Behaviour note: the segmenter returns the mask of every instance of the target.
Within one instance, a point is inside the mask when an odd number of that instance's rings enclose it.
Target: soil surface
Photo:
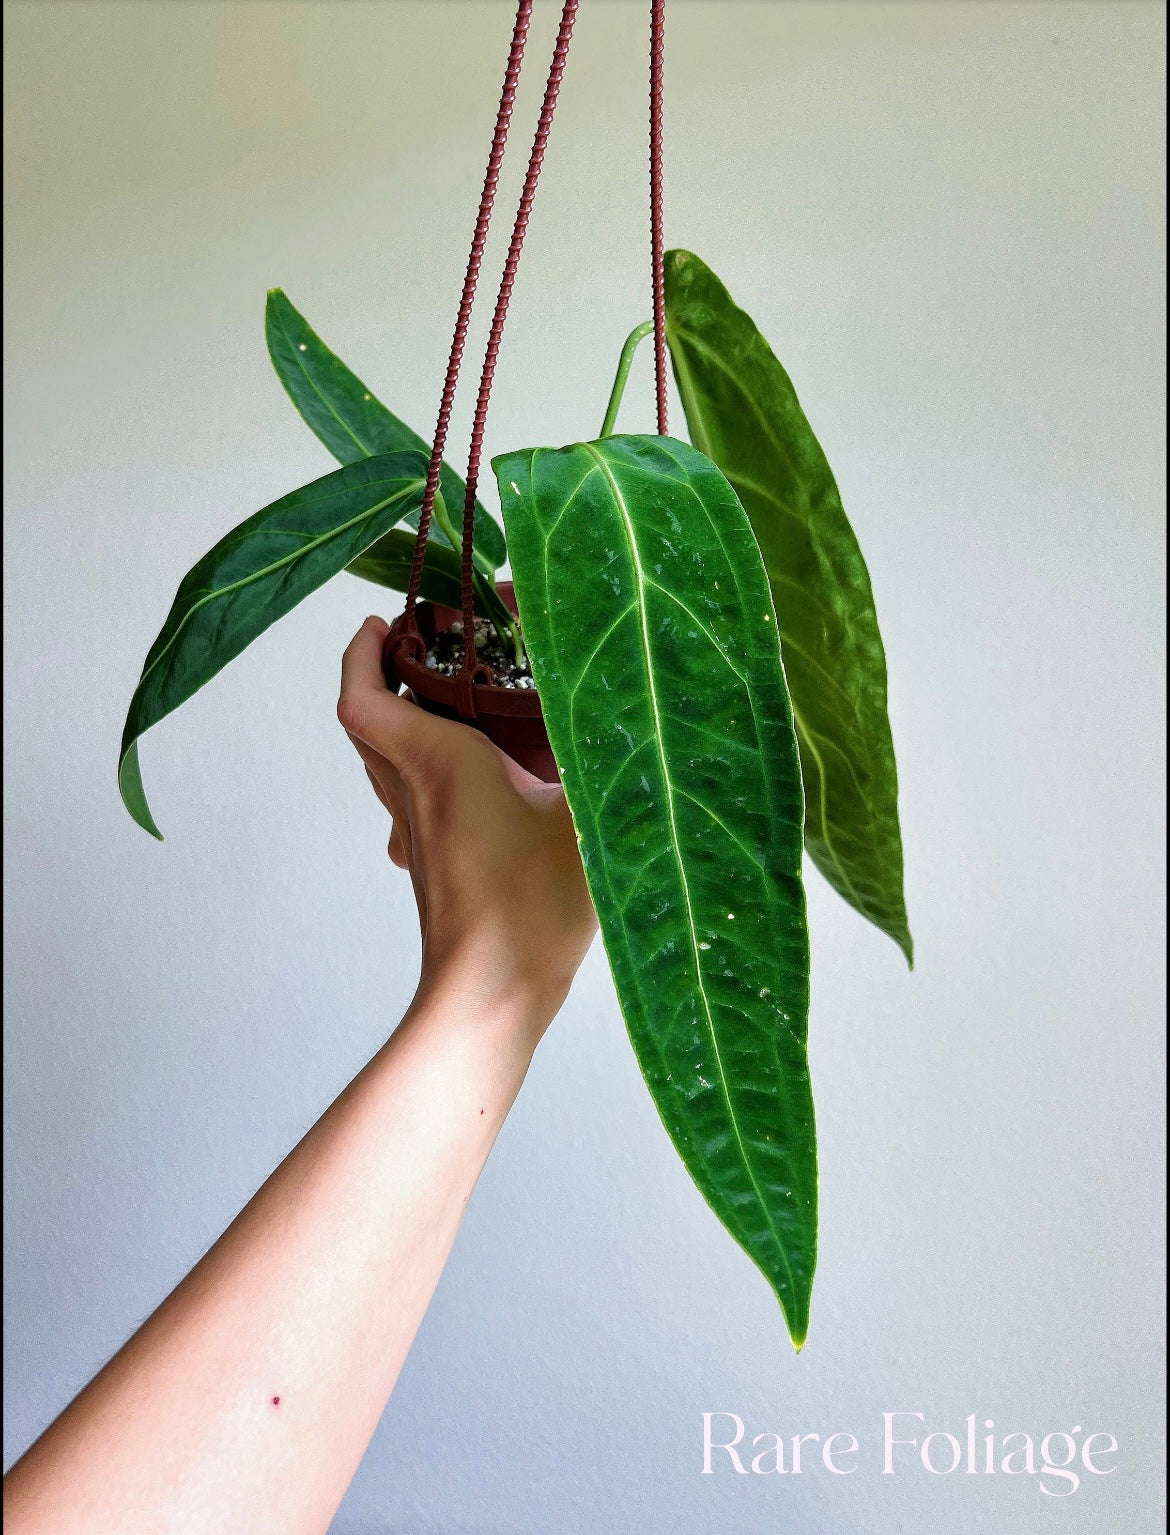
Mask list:
[[[535,685],[528,666],[518,667],[510,648],[504,648],[493,626],[488,620],[477,616],[475,620],[475,645],[478,659],[491,668],[496,686],[514,689],[533,689]],[[450,628],[439,633],[427,653],[425,667],[446,676],[455,676],[462,667],[465,649],[462,622],[457,620]]]

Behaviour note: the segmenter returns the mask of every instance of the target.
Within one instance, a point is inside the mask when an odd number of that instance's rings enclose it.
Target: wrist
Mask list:
[[[448,1027],[465,1028],[495,1047],[515,1052],[527,1062],[566,997],[572,975],[562,980],[534,967],[531,974],[492,962],[490,957],[471,952],[444,955],[441,959],[425,955],[421,977],[410,1012],[443,1019]]]

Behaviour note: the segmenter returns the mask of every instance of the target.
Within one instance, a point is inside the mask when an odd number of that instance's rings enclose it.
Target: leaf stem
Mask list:
[[[609,400],[599,436],[605,438],[613,434],[617,416],[624,393],[634,354],[638,345],[654,328],[653,320],[647,320],[631,331],[622,348]]]

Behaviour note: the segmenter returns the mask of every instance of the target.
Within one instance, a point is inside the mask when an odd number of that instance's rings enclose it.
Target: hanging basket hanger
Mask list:
[[[475,506],[487,415],[501,340],[571,41],[579,0],[565,0],[536,130],[495,305],[478,390],[469,450],[462,524],[461,562],[464,656],[456,691],[458,713],[467,721],[476,718],[475,684],[494,682],[492,671],[475,655],[473,547]],[[422,502],[404,615],[394,651],[422,664],[427,646],[417,626],[416,609],[453,404],[499,179],[532,13],[532,0],[519,0],[492,142],[446,372]],[[662,197],[662,95],[665,0],[651,0],[650,83],[650,200],[657,426],[659,434],[667,434],[667,406]]]

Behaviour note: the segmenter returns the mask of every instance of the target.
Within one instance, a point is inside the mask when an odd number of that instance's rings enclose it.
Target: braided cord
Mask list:
[[[419,638],[415,613],[435,499],[439,483],[451,413],[496,192],[532,13],[532,0],[519,0],[497,116],[449,358],[425,485],[407,597],[403,637]],[[465,538],[466,549],[471,550],[471,538]]]
[[[539,118],[493,315],[479,387],[469,451],[463,521],[462,585],[465,655],[459,681],[459,712],[474,716],[473,683],[479,675],[492,681],[490,669],[476,660],[474,642],[473,583],[472,553],[475,503],[488,408],[503,331],[559,93],[579,0],[565,0]]]
[[[667,350],[665,332],[663,203],[663,72],[665,0],[651,0],[650,93],[650,204],[657,429],[660,435],[668,434],[667,397]]]

